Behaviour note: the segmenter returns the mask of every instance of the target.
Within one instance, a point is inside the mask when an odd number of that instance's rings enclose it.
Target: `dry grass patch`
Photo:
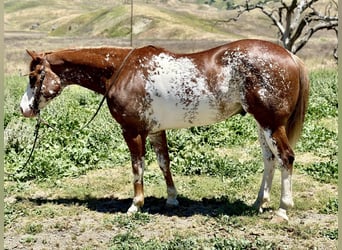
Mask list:
[[[105,248],[113,245],[113,236],[127,237],[134,242],[139,239],[145,242],[168,242],[173,240],[182,242],[186,239],[192,239],[204,246],[210,244],[207,240],[232,239],[244,239],[251,242],[259,240],[277,245],[281,242],[290,248],[303,249],[313,246],[335,248],[336,242],[325,235],[333,233],[332,229],[337,227],[337,214],[323,214],[319,212],[326,203],[337,195],[337,185],[316,183],[311,177],[295,173],[294,178],[294,189],[295,208],[289,211],[290,224],[271,224],[272,211],[278,206],[280,188],[279,183],[280,176],[278,170],[276,173],[269,211],[261,215],[256,214],[251,206],[257,194],[261,173],[249,179],[248,183],[238,188],[228,179],[204,176],[186,176],[176,175],[175,180],[179,193],[180,208],[170,209],[164,208],[166,189],[157,165],[147,166],[146,174],[147,180],[145,184],[147,198],[143,212],[130,217],[124,213],[131,203],[132,189],[130,167],[126,166],[90,171],[85,175],[78,178],[64,178],[59,182],[52,184],[45,183],[29,185],[24,189],[11,191],[12,203],[7,202],[8,213],[12,212],[12,217],[5,229],[5,244],[8,248],[15,247],[30,247],[42,249],[52,247],[57,247],[66,249],[74,247],[94,247]]]

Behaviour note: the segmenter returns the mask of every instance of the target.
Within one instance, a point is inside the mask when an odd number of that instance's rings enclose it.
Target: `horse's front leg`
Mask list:
[[[166,135],[165,131],[161,131],[161,132],[154,133],[149,135],[150,141],[153,147],[157,157],[157,159],[159,166],[163,173],[166,182],[167,188],[167,193],[168,195],[166,203],[167,206],[178,206],[179,203],[177,199],[177,192],[173,182],[172,175],[170,169],[170,161],[168,151]]]
[[[132,167],[133,175],[134,195],[132,204],[128,210],[128,213],[134,213],[140,210],[144,203],[143,175],[145,165],[144,161],[144,157],[146,152],[145,149],[146,135],[144,134],[133,132],[129,130],[124,130],[123,134],[130,151],[131,155]]]

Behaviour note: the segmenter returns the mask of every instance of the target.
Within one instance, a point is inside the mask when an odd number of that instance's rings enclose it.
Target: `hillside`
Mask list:
[[[203,49],[234,40],[246,38],[257,38],[276,41],[277,37],[277,31],[267,18],[257,11],[241,16],[238,22],[216,22],[220,20],[226,20],[237,15],[235,10],[225,10],[226,3],[221,0],[215,1],[213,5],[203,4],[209,1],[201,0],[194,1],[188,0],[179,1],[175,0],[135,0],[133,11],[133,45],[138,46],[150,43],[164,46],[179,51],[191,51]],[[36,0],[22,1],[4,0],[5,11],[4,26],[6,42],[15,42],[28,36],[33,39],[48,39],[47,45],[61,43],[59,47],[70,46],[69,40],[73,40],[72,46],[88,45],[87,39],[91,39],[91,47],[107,43],[119,45],[123,41],[129,41],[131,34],[131,9],[130,0],[112,1],[108,0],[91,2],[84,0],[69,1],[63,0],[54,0],[40,1]],[[314,36],[311,41],[301,52],[301,57],[308,58],[315,58],[318,54],[322,57],[329,58],[336,39],[333,32],[323,32]],[[51,48],[44,44],[44,49]],[[95,39],[99,39],[106,42],[101,42]],[[185,45],[180,47],[180,42]]]
[[[259,13],[253,13],[247,17],[242,19],[243,24],[232,22],[228,24],[217,23],[216,20],[225,20],[235,15],[235,11],[228,11],[223,8],[219,9],[205,4],[185,3],[173,0],[162,3],[158,1],[136,1],[134,3],[133,31],[135,39],[162,39],[167,40],[212,39],[217,40],[236,39],[248,37],[271,37],[275,30]],[[33,0],[29,1],[5,1],[5,31],[37,31],[44,32],[51,36],[121,37],[126,39],[130,34],[130,14],[131,8],[130,4],[122,4],[126,1],[93,1],[91,5],[85,0],[71,1],[60,1],[54,0],[44,1]],[[257,25],[258,29],[254,30]]]

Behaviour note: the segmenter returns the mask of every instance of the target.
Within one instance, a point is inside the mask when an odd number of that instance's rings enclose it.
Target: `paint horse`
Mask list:
[[[270,198],[270,192],[276,164],[281,165],[281,196],[279,209],[275,214],[288,221],[287,210],[294,205],[292,195],[292,175],[295,156],[293,148],[300,135],[308,102],[309,85],[307,72],[301,60],[280,46],[262,40],[241,40],[204,51],[191,54],[176,54],[161,48],[150,46],[138,48],[95,48],[69,49],[43,53],[27,51],[32,58],[30,65],[29,84],[20,104],[22,113],[25,117],[33,117],[68,85],[76,84],[92,90],[105,96],[111,114],[121,126],[123,135],[130,151],[133,172],[134,198],[128,212],[137,212],[144,205],[143,176],[144,168],[145,144],[148,136],[156,154],[159,166],[165,178],[167,189],[166,206],[178,206],[177,193],[170,170],[170,161],[165,130],[213,124],[224,120],[233,115],[247,112],[255,118],[259,129],[259,139],[262,150],[264,163],[264,173],[255,206],[261,212]]]

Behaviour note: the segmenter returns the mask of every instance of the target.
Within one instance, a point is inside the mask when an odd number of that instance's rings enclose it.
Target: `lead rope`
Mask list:
[[[33,144],[33,145],[28,158],[23,167],[24,169],[27,166],[32,156],[37,143],[37,141],[39,134],[39,130],[41,121],[40,116],[40,112],[38,112],[37,121],[35,128],[34,134],[35,138]]]
[[[119,68],[110,80],[111,80],[109,87],[106,91],[96,111],[92,117],[80,130],[82,130],[88,126],[94,119],[98,113],[102,106],[110,90],[115,83],[119,75],[127,61],[130,56],[135,49],[134,47],[126,56],[121,64]],[[35,136],[34,142],[30,153],[28,158],[23,167],[25,168],[28,164],[34,152],[34,150],[36,146],[39,134],[40,123],[41,124],[42,123],[53,129],[55,129],[54,127],[49,124],[40,117],[40,112],[38,112],[37,115],[37,122],[35,128],[34,136]]]

